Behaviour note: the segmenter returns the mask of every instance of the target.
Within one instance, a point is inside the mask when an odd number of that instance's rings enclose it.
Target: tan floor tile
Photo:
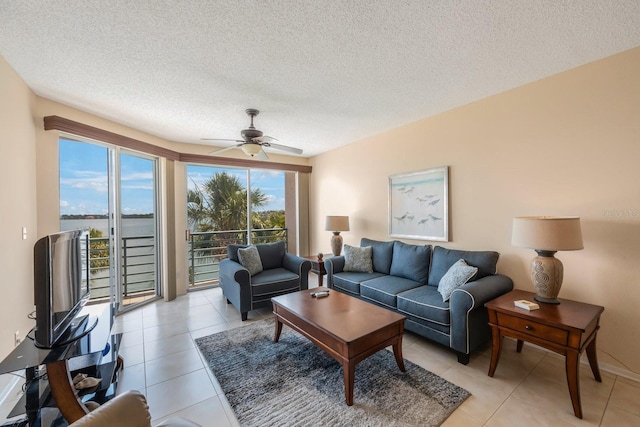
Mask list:
[[[523,401],[514,397],[510,397],[505,402],[488,421],[484,426],[491,427],[510,427],[514,426],[523,427],[528,427],[551,426],[555,427],[566,426],[572,426],[576,424],[566,422],[558,418],[556,414],[552,411],[542,411],[538,408],[530,405]]]
[[[543,411],[555,413],[556,417],[567,422],[574,423],[578,420],[574,415],[571,399],[566,385],[536,375],[533,373],[513,392],[512,397],[519,399],[536,408]],[[600,421],[607,403],[608,397],[595,393],[581,393],[581,397],[584,422],[597,425]]]
[[[124,359],[125,364],[130,365],[136,365],[145,362],[145,355],[144,346],[141,342],[140,344],[128,346],[121,349],[118,354]]]
[[[137,331],[128,332],[122,334],[122,338],[120,346],[120,349],[141,344],[143,341],[143,333],[142,329]]]
[[[198,350],[194,348],[182,352],[176,353],[156,359],[145,362],[146,367],[145,371],[147,388],[152,385],[196,371],[200,370],[204,367]]]
[[[144,346],[144,357],[146,361],[149,361],[183,351],[195,348],[195,345],[189,332],[162,339],[150,341],[145,341]]]
[[[182,410],[213,397],[216,395],[215,391],[204,368],[185,375],[147,387],[147,399],[152,417],[152,419],[159,419]]]
[[[444,427],[481,427],[485,424],[479,420],[474,418],[462,409],[458,408],[446,419],[442,425]]]
[[[606,410],[601,424],[602,427],[609,427],[632,426],[640,426],[640,416],[631,413],[615,406],[609,405]]]
[[[177,321],[169,324],[151,327],[143,330],[144,338],[144,342],[161,339],[189,332],[189,329],[186,322],[182,321]]]
[[[441,377],[469,391],[471,395],[460,407],[469,415],[475,419],[487,421],[490,417],[507,398],[509,394],[498,389],[488,386],[484,382],[464,373],[460,370],[456,368],[452,368],[441,374]]]
[[[614,406],[624,410],[635,415],[640,416],[640,388],[623,381],[616,381],[612,391],[609,403],[610,406]]]
[[[118,377],[117,394],[120,394],[128,390],[136,390],[146,394],[145,364],[143,363],[133,365],[129,365],[125,359],[125,367],[121,370]]]
[[[227,416],[223,404],[218,396],[215,396],[157,420],[154,420],[152,424],[154,426],[169,418],[176,417],[182,417],[199,424],[203,426],[230,427],[233,425]]]

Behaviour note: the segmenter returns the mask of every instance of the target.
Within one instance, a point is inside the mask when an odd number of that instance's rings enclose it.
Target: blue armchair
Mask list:
[[[252,275],[239,261],[238,249],[249,247],[245,245],[228,245],[227,250],[228,258],[220,261],[219,280],[223,293],[228,303],[232,304],[241,313],[242,321],[247,320],[249,311],[265,307],[271,307],[271,298],[283,294],[308,289],[308,274],[311,268],[311,261],[286,252],[285,241],[255,245],[258,251],[262,265],[262,271]]]

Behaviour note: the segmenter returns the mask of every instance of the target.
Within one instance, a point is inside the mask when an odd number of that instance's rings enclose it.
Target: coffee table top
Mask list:
[[[345,342],[351,342],[387,326],[404,320],[405,316],[334,290],[330,290],[330,296],[321,298],[314,298],[310,294],[318,289],[311,289],[287,294],[272,298],[273,303],[282,307],[321,329],[331,333]]]

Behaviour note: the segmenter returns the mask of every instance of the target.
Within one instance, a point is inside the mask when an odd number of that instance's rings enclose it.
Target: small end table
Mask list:
[[[601,382],[596,353],[596,337],[599,327],[599,319],[604,307],[562,299],[559,305],[540,303],[540,309],[530,311],[516,307],[513,301],[522,299],[533,301],[535,293],[519,290],[514,290],[486,303],[492,334],[492,346],[491,361],[488,375],[493,378],[502,349],[503,335],[517,339],[517,353],[522,351],[523,341],[527,341],[565,356],[565,367],[568,385],[575,417],[582,418],[579,382],[579,362],[581,354],[585,349],[592,372],[596,381]]]
[[[323,286],[323,276],[326,275],[326,270],[324,266],[324,254],[320,253],[321,254],[315,255],[304,256],[302,257],[311,261],[311,272],[318,276],[318,286],[321,287]]]

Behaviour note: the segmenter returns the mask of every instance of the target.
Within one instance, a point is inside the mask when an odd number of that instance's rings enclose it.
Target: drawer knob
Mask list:
[[[529,331],[532,331],[534,328],[533,327],[529,325],[525,325],[525,329]]]

